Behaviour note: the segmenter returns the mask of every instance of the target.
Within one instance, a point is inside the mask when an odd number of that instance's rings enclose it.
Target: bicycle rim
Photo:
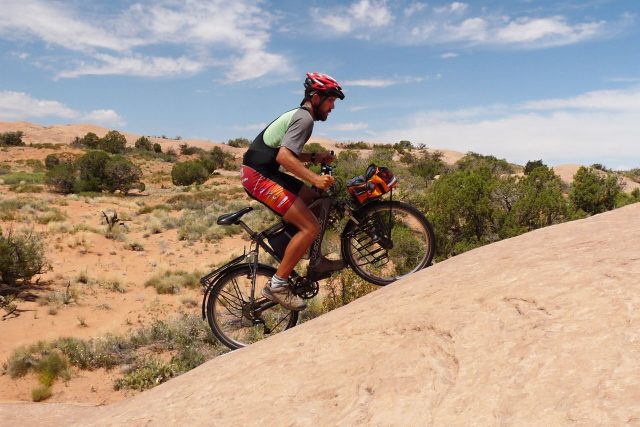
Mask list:
[[[376,285],[386,285],[402,277],[415,272],[429,265],[435,252],[435,237],[431,226],[422,213],[410,205],[400,202],[380,202],[366,207],[358,216],[359,226],[352,222],[348,224],[343,235],[343,255],[354,271],[362,278]]]
[[[256,308],[269,303],[261,294],[261,290],[276,271],[273,267],[262,265],[258,266],[256,273],[255,302],[251,304],[250,299],[252,274],[250,265],[246,264],[235,268],[223,275],[214,286],[208,298],[206,316],[209,324],[214,334],[219,340],[231,349],[240,348],[292,327],[298,322],[298,312],[286,310],[279,305],[274,305],[263,311],[255,311]]]

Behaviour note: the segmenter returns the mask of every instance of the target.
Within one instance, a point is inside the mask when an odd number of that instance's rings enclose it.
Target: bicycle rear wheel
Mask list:
[[[358,224],[352,221],[347,224],[342,235],[342,246],[343,258],[360,277],[371,283],[383,286],[430,265],[435,252],[435,235],[429,222],[419,210],[408,204],[396,201],[381,201],[365,206],[357,215]]]
[[[255,300],[251,303],[252,266],[248,264],[242,264],[233,268],[218,279],[209,294],[206,306],[206,318],[215,336],[224,344],[232,349],[240,348],[297,325],[298,317],[298,312],[286,310],[281,306],[262,297],[261,290],[275,273],[276,269],[270,266],[258,264],[256,274]]]

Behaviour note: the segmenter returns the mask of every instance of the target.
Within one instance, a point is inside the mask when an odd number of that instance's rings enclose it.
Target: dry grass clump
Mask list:
[[[158,294],[178,294],[182,288],[197,288],[199,285],[199,278],[203,275],[199,272],[191,272],[191,273],[181,270],[174,271],[168,270],[155,276],[145,282],[145,286],[151,286],[155,288]]]
[[[66,215],[58,209],[51,206],[49,202],[45,200],[35,200],[29,197],[16,197],[18,198],[0,200],[0,220],[7,221],[18,221],[26,223],[35,222],[42,224],[47,224],[51,222],[58,222],[66,219]]]
[[[41,341],[33,345],[19,348],[15,351],[4,365],[4,373],[9,374],[11,378],[17,378],[22,377],[29,372],[34,372],[37,376],[40,386],[32,391],[32,400],[38,402],[46,399],[52,395],[51,388],[56,379],[60,378],[67,382],[70,378],[69,365],[68,360],[64,354],[49,343]]]
[[[84,370],[110,369],[120,366],[126,374],[115,382],[114,389],[126,388],[142,390],[154,387],[172,377],[177,376],[228,350],[215,340],[206,322],[198,316],[183,315],[167,321],[158,320],[149,326],[137,330],[127,336],[106,335],[100,338],[88,340],[73,338],[63,338],[49,342],[39,342],[33,345],[18,348],[4,365],[4,371],[13,378],[21,377],[30,372],[37,372],[40,383],[47,388],[58,378],[69,380],[69,366]],[[44,396],[48,393],[44,390],[34,391],[34,396]],[[158,356],[162,354],[172,355],[168,363]]]

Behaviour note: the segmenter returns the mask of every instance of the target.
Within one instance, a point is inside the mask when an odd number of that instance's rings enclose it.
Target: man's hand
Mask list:
[[[326,175],[316,175],[316,179],[314,179],[313,185],[318,188],[322,190],[324,190],[330,187],[335,181],[333,177],[334,176]]]

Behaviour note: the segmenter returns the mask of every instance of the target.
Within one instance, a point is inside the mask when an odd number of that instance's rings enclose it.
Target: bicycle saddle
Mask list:
[[[230,225],[234,224],[245,214],[253,210],[253,207],[246,207],[236,212],[222,215],[218,217],[217,222],[218,225]]]

